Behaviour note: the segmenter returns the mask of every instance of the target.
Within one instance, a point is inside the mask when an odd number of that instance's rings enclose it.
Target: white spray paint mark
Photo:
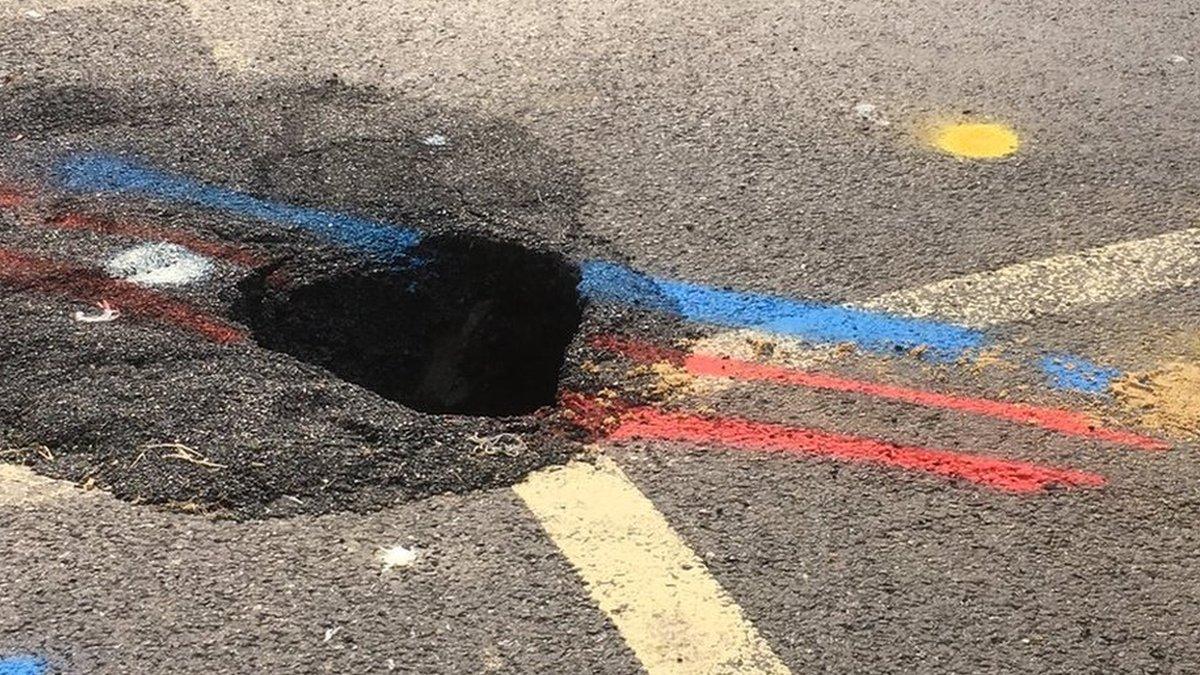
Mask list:
[[[398,544],[397,546],[381,550],[380,557],[383,563],[383,571],[386,572],[396,567],[407,567],[413,564],[420,557],[420,551],[414,548],[410,549]]]
[[[423,138],[422,143],[428,146],[435,147],[442,147],[448,144],[448,139],[445,135],[438,133],[434,133]]]
[[[86,314],[82,311],[77,311],[73,313],[72,318],[76,321],[82,323],[106,323],[116,320],[120,315],[120,311],[114,308],[106,301],[97,302],[97,307],[101,310],[99,314]]]
[[[111,276],[127,280],[136,284],[149,286],[170,285],[183,285],[203,279],[211,273],[213,265],[209,259],[198,255],[181,246],[168,243],[148,243],[129,249],[112,258],[106,266],[106,270]]]

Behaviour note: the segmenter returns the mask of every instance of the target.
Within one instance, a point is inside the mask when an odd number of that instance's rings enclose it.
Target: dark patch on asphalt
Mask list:
[[[125,116],[121,99],[110,90],[97,87],[71,84],[45,88],[17,88],[0,111],[0,132],[9,137],[20,135],[39,135],[69,132],[78,132],[97,127],[113,124]]]
[[[56,216],[77,214],[182,231],[193,237],[243,248],[265,261],[252,269],[217,260],[214,275],[199,284],[151,289],[247,330],[256,341],[220,346],[174,327],[127,317],[105,324],[72,323],[68,314],[85,306],[57,296],[0,288],[0,308],[8,324],[0,337],[0,423],[8,461],[24,461],[46,475],[92,484],[125,499],[251,517],[370,509],[426,495],[511,484],[538,467],[568,459],[583,438],[553,404],[558,387],[597,387],[577,367],[583,357],[579,336],[617,318],[608,308],[585,308],[575,292],[579,271],[568,260],[613,253],[579,234],[580,178],[568,159],[511,122],[480,117],[332,80],[315,86],[260,85],[252,88],[139,92],[140,104],[117,105],[106,92],[56,88],[16,93],[21,102],[3,121],[5,133],[23,135],[0,150],[4,179],[29,197],[21,206],[0,213],[0,247],[95,269],[140,239],[45,226]],[[71,152],[108,152],[267,199],[403,225],[426,233],[410,269],[383,269],[294,227],[149,200],[65,192],[56,187],[55,162]],[[56,123],[45,111],[82,102],[85,121]]]

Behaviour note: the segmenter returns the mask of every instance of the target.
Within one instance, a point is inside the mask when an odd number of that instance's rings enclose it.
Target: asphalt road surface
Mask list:
[[[628,2],[624,3],[0,0],[0,673],[380,673],[1200,672],[1200,264],[1200,5],[1193,0],[1135,3]]]

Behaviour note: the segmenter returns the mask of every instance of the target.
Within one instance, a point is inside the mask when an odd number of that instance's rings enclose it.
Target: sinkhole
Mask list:
[[[581,322],[582,306],[577,289],[581,272],[560,254],[528,248],[517,243],[461,234],[428,237],[414,249],[411,265],[387,270],[355,269],[294,277],[275,287],[260,275],[244,281],[234,314],[249,327],[258,345],[321,367],[340,378],[421,412],[486,416],[520,415],[554,404],[565,353]]]

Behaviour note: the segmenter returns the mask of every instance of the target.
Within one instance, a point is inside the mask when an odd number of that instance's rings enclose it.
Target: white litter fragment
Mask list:
[[[337,626],[325,630],[324,635],[324,642],[328,642],[341,630],[341,626]]]
[[[150,286],[187,284],[203,279],[211,273],[213,265],[209,259],[194,253],[179,245],[162,242],[139,245],[114,256],[106,265],[106,270],[111,276],[129,281],[136,284]]]
[[[414,548],[410,549],[398,544],[397,546],[381,550],[380,557],[383,563],[383,571],[386,572],[396,567],[406,567],[411,565],[417,560],[420,555],[420,551]]]
[[[96,304],[100,311],[100,314],[86,314],[82,311],[77,311],[72,314],[72,318],[77,322],[84,323],[104,323],[116,320],[120,315],[120,311],[114,308],[106,301],[102,301]]]
[[[27,19],[35,21],[41,20],[44,16],[42,13],[36,10],[28,10],[24,12],[24,15]]]
[[[1173,54],[1168,57],[1168,61],[1175,64],[1182,64],[1188,61],[1187,57],[1177,54]]]
[[[422,139],[422,143],[428,146],[437,147],[441,147],[447,145],[448,139],[444,134],[436,133],[427,136]]]

